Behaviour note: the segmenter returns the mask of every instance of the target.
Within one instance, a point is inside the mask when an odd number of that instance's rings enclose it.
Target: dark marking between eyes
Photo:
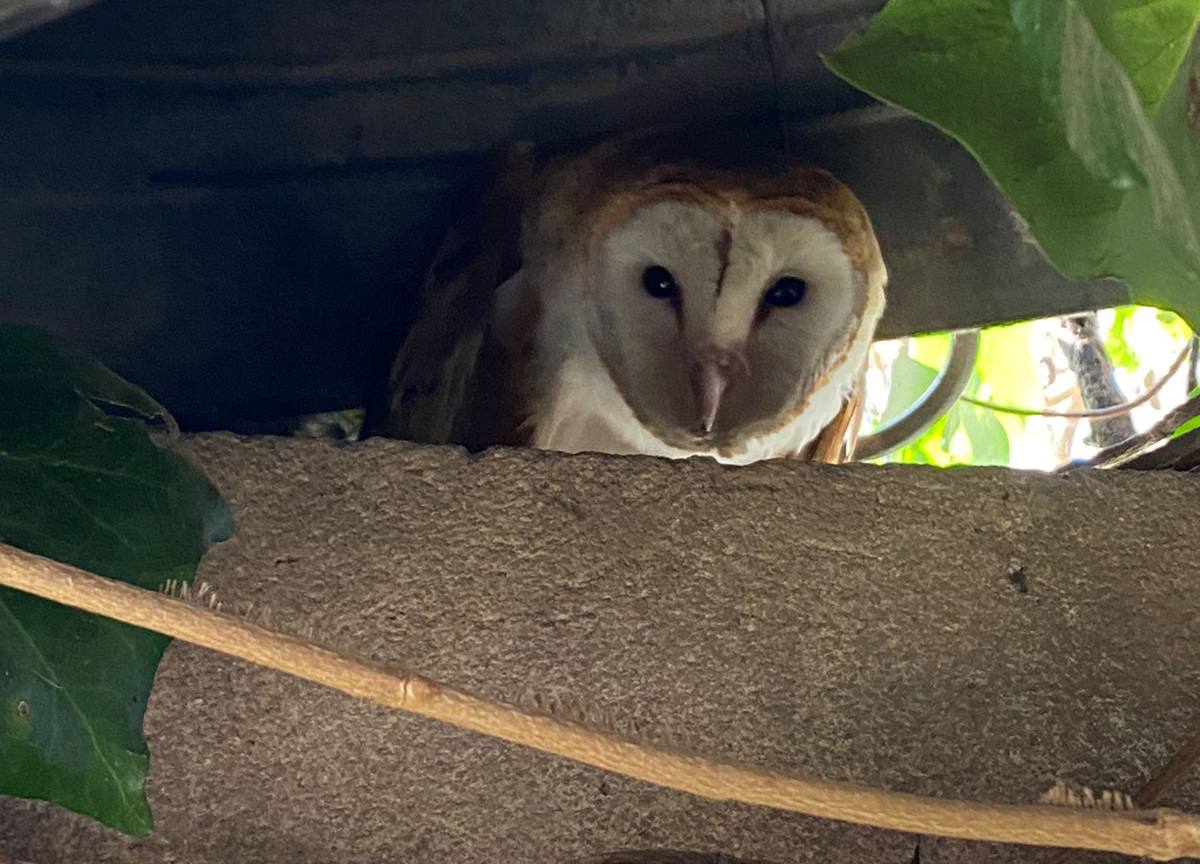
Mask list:
[[[723,282],[729,265],[730,253],[732,242],[732,233],[730,227],[725,226],[715,245],[719,263],[719,271],[717,280],[716,295],[720,296],[723,286]]]

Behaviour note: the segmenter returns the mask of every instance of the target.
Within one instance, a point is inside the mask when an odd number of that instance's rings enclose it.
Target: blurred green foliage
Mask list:
[[[1039,454],[1029,454],[1030,446],[1046,451],[1048,438],[1026,435],[1029,417],[998,412],[960,400],[918,440],[878,461],[941,466],[962,465],[990,465],[1013,466],[1020,450],[1024,465],[1037,460]],[[1046,380],[1052,357],[1037,345],[1049,346],[1046,322],[1034,321],[987,329],[981,333],[980,350],[966,394],[1001,405],[1036,410],[1046,408]],[[1165,344],[1173,354],[1185,345],[1193,332],[1178,315],[1144,307],[1124,306],[1102,314],[1104,345],[1115,367],[1140,379],[1165,372],[1161,363],[1151,369],[1143,358],[1146,353],[1161,355]],[[951,338],[945,333],[900,340],[898,353],[887,369],[889,385],[886,405],[873,427],[885,426],[906,412],[932,383],[948,356]],[[1055,458],[1052,452],[1040,454],[1045,467],[1052,467]],[[1200,427],[1200,419],[1183,426],[1180,431]]]
[[[1025,222],[1050,262],[1069,278],[1116,277],[1129,286],[1132,301],[1179,311],[1195,324],[1200,318],[1200,77],[1200,52],[1192,48],[1200,19],[1200,3],[1195,0],[891,0],[860,34],[854,34],[824,60],[836,74],[881,100],[903,107],[955,137],[975,156]]]

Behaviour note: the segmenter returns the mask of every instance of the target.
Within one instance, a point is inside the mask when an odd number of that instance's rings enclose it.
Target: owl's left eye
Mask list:
[[[645,269],[642,276],[643,289],[652,297],[659,299],[671,299],[678,293],[678,287],[672,274],[662,266],[655,265]]]
[[[764,294],[763,301],[767,306],[784,307],[794,306],[802,300],[807,290],[807,285],[804,280],[794,277],[784,277],[777,280]]]

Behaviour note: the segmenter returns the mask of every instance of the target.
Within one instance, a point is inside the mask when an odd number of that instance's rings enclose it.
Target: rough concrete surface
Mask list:
[[[1011,802],[1031,802],[1057,778],[1132,792],[1182,744],[1200,717],[1200,594],[1194,590],[1200,547],[1192,519],[1200,506],[1200,484],[1193,476],[1128,472],[1057,477],[1001,471],[772,464],[732,470],[712,464],[498,451],[472,460],[456,450],[378,441],[341,448],[312,440],[193,438],[187,447],[224,491],[239,521],[237,536],[209,553],[199,573],[229,601],[253,602],[289,631],[312,628],[327,643],[503,699],[560,702],[562,712],[604,718],[647,738],[774,768],[929,794]],[[0,853],[42,864],[94,861],[285,864],[301,862],[543,862],[577,864],[628,849],[695,850],[757,861],[909,863],[917,838],[680,794],[394,712],[176,642],[163,661],[147,716],[156,834],[136,842],[44,804],[0,799]],[[1045,861],[1046,852],[928,839],[923,863]],[[1192,780],[1170,793],[1166,804],[1200,810],[1200,783]]]

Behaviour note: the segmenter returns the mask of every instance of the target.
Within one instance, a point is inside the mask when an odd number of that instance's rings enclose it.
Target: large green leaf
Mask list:
[[[232,532],[229,509],[208,481],[179,456],[154,444],[143,422],[167,416],[151,398],[82,353],[30,328],[0,327],[0,541],[145,588],[158,588],[168,579],[190,580],[206,547]],[[0,588],[0,793],[54,801],[130,834],[147,834],[153,827],[143,788],[149,758],[142,734],[142,715],[159,660],[168,638]]]
[[[912,340],[903,347],[891,366],[888,400],[880,420],[880,426],[887,426],[911,409],[937,377],[937,369],[911,357],[909,349],[920,350],[919,340]],[[940,435],[947,420],[943,416],[922,438],[884,456],[884,460],[890,462],[925,464],[939,464],[937,456],[927,452],[926,443],[935,435]],[[926,340],[937,337],[922,337]]]
[[[954,407],[961,413],[961,422],[969,441],[971,450],[971,464],[1008,466],[1010,454],[1009,442],[1006,430],[994,413],[976,406],[960,403]]]
[[[1122,278],[1138,300],[1180,311],[1194,325],[1200,324],[1200,90],[1194,38],[1200,15],[1200,0],[892,0],[861,32],[824,60],[835,73],[878,98],[910,110],[956,137],[973,153],[1027,223],[1049,260],[1069,278]]]
[[[880,421],[880,426],[887,426],[909,411],[935,380],[937,376],[937,370],[912,358],[907,351],[901,350],[891,368],[887,403]]]

